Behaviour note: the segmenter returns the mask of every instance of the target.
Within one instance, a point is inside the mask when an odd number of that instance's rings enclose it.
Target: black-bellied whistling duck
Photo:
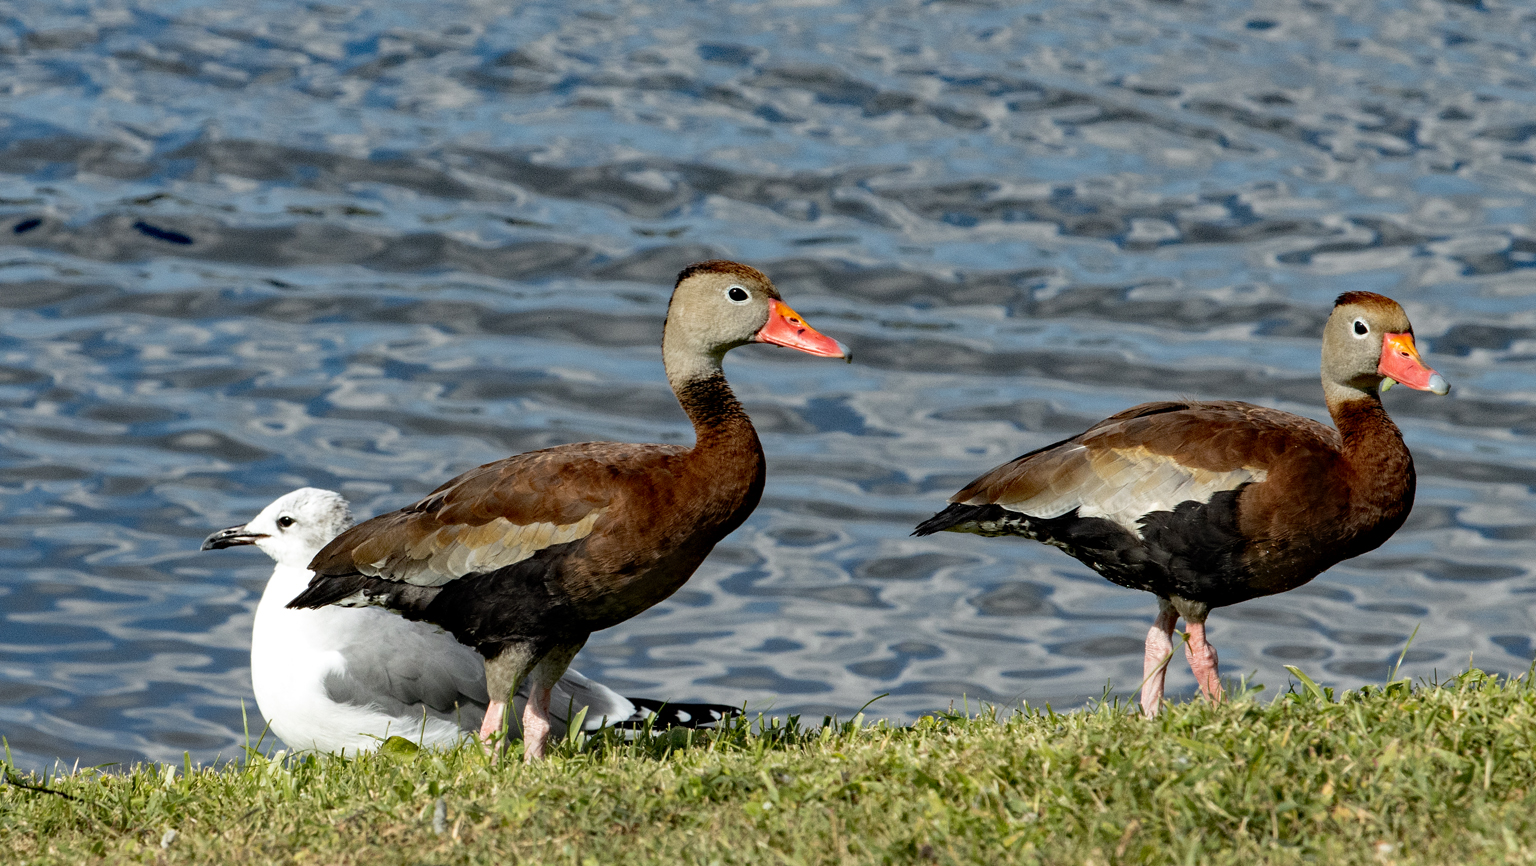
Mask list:
[[[814,330],[782,300],[768,277],[754,268],[725,260],[692,264],[678,275],[663,331],[662,356],[669,382],[695,428],[695,446],[583,442],[518,455],[464,472],[412,506],[365,521],[334,539],[309,564],[316,576],[289,607],[376,604],[439,625],[484,656],[490,700],[480,734],[487,744],[502,725],[507,698],[518,683],[531,677],[522,725],[525,761],[542,758],[549,733],[549,692],[591,633],[631,618],[671,595],[688,579],[712,548],[749,516],[759,502],[765,479],[765,457],[756,432],[722,376],[722,357],[731,349],[754,342],[771,343],[826,357],[847,357],[844,346]]]
[[[1213,701],[1222,699],[1216,652],[1206,639],[1204,624],[1210,609],[1297,588],[1330,566],[1379,547],[1402,525],[1412,507],[1415,479],[1412,457],[1378,396],[1395,382],[1443,395],[1450,390],[1447,381],[1420,361],[1407,315],[1395,301],[1371,292],[1341,294],[1324,329],[1321,367],[1324,396],[1337,430],[1297,415],[1235,401],[1148,403],[1112,416],[1079,435],[1022,456],[981,476],[951,498],[949,507],[917,527],[916,536],[945,530],[986,535],[1018,535],[1056,546],[1115,583],[1157,594],[1160,611],[1147,637],[1141,708],[1150,717],[1160,708],[1172,633],[1180,616],[1187,622],[1185,650],[1202,692]]]

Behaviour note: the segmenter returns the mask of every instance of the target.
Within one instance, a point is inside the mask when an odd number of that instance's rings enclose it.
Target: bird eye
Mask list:
[[[296,521],[292,516],[284,515],[277,519],[276,524],[283,529],[287,529],[296,523]]]
[[[1368,334],[1370,330],[1368,326],[1363,320],[1357,319],[1354,323],[1354,333],[1358,336],[1363,336]]]
[[[750,293],[745,289],[738,285],[733,285],[726,290],[726,294],[729,301],[734,304],[743,304],[749,301],[751,297]]]

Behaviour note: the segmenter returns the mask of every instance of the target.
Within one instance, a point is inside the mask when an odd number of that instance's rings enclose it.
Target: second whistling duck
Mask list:
[[[1294,414],[1235,401],[1147,403],[1114,415],[1075,437],[1031,452],[984,474],[952,497],[946,509],[917,527],[915,536],[947,531],[1020,536],[1056,546],[1116,584],[1157,594],[1160,611],[1147,637],[1140,707],[1150,717],[1160,710],[1173,630],[1180,616],[1187,622],[1185,650],[1202,692],[1214,702],[1222,698],[1215,648],[1206,639],[1204,624],[1211,609],[1297,588],[1334,564],[1379,547],[1405,522],[1414,500],[1415,476],[1411,453],[1381,403],[1380,392],[1397,383],[1443,395],[1450,390],[1446,380],[1421,362],[1407,315],[1394,300],[1368,291],[1341,294],[1324,328],[1321,367],[1324,396],[1336,429]]]
[[[627,620],[671,595],[688,579],[714,546],[747,518],[759,502],[766,474],[764,453],[752,424],[723,377],[722,360],[728,350],[754,342],[772,343],[823,357],[847,357],[843,345],[815,331],[783,301],[768,277],[754,268],[723,260],[691,265],[678,275],[663,331],[662,356],[669,383],[695,428],[695,446],[601,442],[573,444],[522,454],[467,471],[413,505],[362,523],[334,539],[309,564],[316,576],[289,607],[376,604],[439,625],[483,655],[490,699],[480,736],[488,744],[502,724],[507,699],[517,684],[529,678],[529,696],[523,715],[524,759],[540,760],[549,738],[549,692],[591,633]]]

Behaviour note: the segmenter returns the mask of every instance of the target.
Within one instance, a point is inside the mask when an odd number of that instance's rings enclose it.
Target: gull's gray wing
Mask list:
[[[488,701],[483,661],[478,653],[435,626],[407,620],[383,611],[367,611],[373,620],[369,628],[358,629],[340,652],[344,666],[328,675],[324,684],[329,698],[339,703],[373,707],[402,719],[402,724],[421,720],[423,712],[441,718],[456,719],[463,730],[478,729]]]

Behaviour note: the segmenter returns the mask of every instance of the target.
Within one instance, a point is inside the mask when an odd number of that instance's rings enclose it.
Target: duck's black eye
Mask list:
[[[283,515],[277,519],[276,523],[280,528],[285,529],[290,527],[296,523],[295,519],[288,515]]]
[[[1354,325],[1354,331],[1356,335],[1362,336],[1369,333],[1369,326],[1362,320],[1355,320]]]
[[[749,292],[742,287],[733,285],[727,289],[726,293],[728,298],[732,303],[739,304],[746,303],[751,297]]]

